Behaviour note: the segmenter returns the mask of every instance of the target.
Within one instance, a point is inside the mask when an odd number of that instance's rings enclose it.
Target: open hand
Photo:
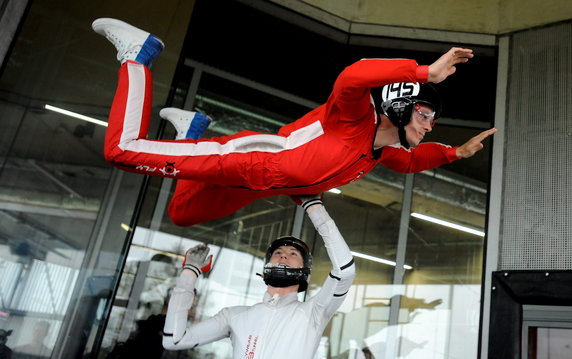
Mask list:
[[[185,258],[183,264],[183,268],[192,270],[198,277],[200,273],[205,273],[211,270],[212,266],[212,255],[209,256],[208,254],[210,250],[208,246],[204,244],[199,244],[194,247],[190,248],[185,254]]]
[[[473,137],[464,144],[458,147],[456,151],[457,156],[461,158],[467,158],[473,156],[477,152],[481,150],[484,146],[482,143],[486,138],[493,134],[497,132],[497,128],[491,128],[491,129],[484,131],[477,135]]]
[[[428,78],[429,82],[437,83],[441,82],[456,71],[455,65],[468,62],[468,60],[474,56],[472,49],[453,47],[432,64],[429,67],[429,73]]]

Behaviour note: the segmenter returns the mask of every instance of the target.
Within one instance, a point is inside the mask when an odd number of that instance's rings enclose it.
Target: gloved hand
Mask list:
[[[183,264],[183,269],[188,269],[194,272],[198,277],[201,273],[205,273],[209,272],[212,268],[212,255],[208,255],[210,248],[205,244],[200,244],[187,250],[185,254],[185,258]]]
[[[306,210],[311,206],[317,204],[322,204],[322,200],[323,194],[319,193],[321,194],[307,195],[291,195],[290,197],[294,200],[296,204],[300,205]]]

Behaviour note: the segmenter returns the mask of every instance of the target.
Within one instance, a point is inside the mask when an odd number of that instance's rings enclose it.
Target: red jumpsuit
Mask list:
[[[380,163],[395,171],[406,173],[417,172],[437,167],[457,159],[456,148],[436,143],[425,143],[408,150],[398,144],[383,147],[381,151],[373,151],[373,144],[378,123],[369,89],[395,82],[427,82],[427,66],[418,66],[414,60],[398,59],[363,59],[349,66],[338,76],[327,102],[295,121],[282,127],[276,135],[243,131],[230,136],[197,140],[146,140],[151,114],[152,78],[149,68],[130,60],[120,67],[118,87],[111,110],[105,142],[105,158],[122,170],[177,179],[177,186],[169,207],[169,214],[175,224],[187,226],[226,216],[259,198],[277,195],[316,194],[347,184],[362,177]]]

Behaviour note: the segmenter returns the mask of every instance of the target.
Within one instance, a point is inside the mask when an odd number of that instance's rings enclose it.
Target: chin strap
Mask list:
[[[404,148],[409,149],[410,147],[409,143],[408,143],[406,138],[406,134],[405,130],[403,126],[399,126],[398,129],[398,133],[401,144]]]

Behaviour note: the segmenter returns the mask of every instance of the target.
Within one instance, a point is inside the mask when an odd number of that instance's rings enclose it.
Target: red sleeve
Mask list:
[[[456,154],[456,148],[438,143],[423,143],[416,147],[408,150],[403,147],[398,145],[392,146],[387,146],[383,148],[379,163],[397,172],[406,173],[414,173],[438,167],[442,165],[447,164],[459,159]]]
[[[371,103],[369,89],[397,82],[426,82],[428,74],[428,66],[418,66],[415,60],[403,59],[362,59],[344,69],[335,82],[331,98],[335,101],[344,116],[352,118],[359,118],[366,113]]]

